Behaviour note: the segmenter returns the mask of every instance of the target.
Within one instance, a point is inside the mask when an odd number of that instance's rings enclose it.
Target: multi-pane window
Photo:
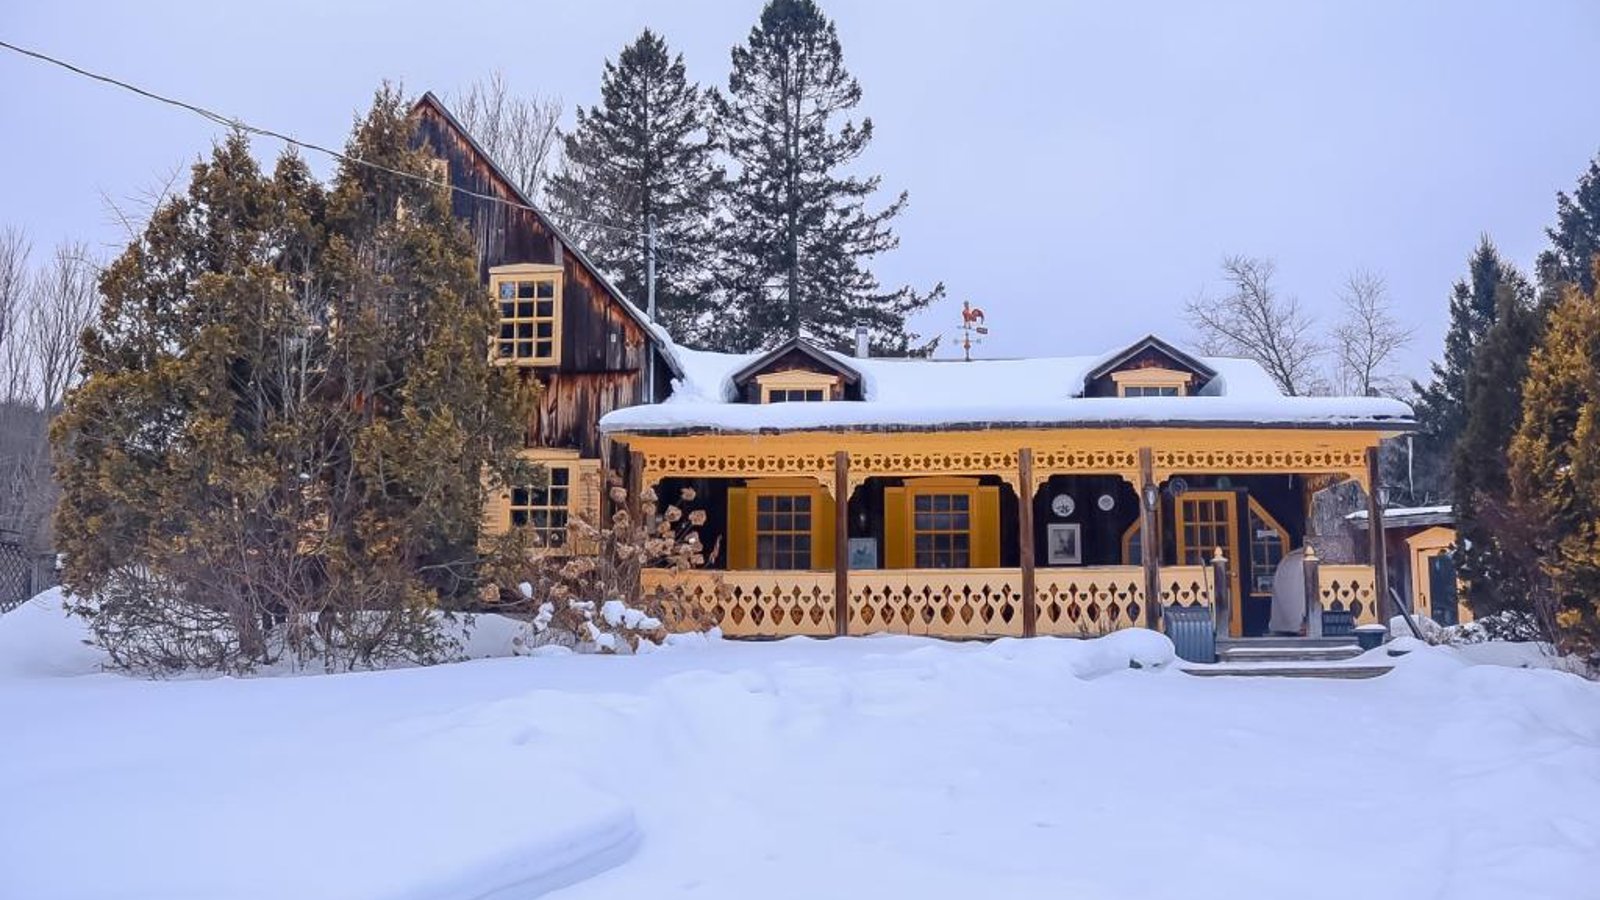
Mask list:
[[[1178,386],[1131,385],[1123,385],[1122,390],[1122,397],[1157,397],[1180,396],[1180,391]]]
[[[1227,557],[1232,557],[1233,542],[1231,538],[1233,504],[1230,496],[1223,498],[1181,498],[1179,504],[1181,565],[1202,565],[1208,562],[1219,547]]]
[[[970,565],[972,526],[971,495],[966,493],[919,493],[913,496],[913,552],[915,568],[965,568]]]
[[[755,526],[756,568],[762,570],[803,570],[812,568],[812,499],[809,495],[761,494],[756,497],[756,521]]]
[[[824,391],[820,389],[791,389],[769,389],[767,395],[767,402],[771,403],[788,402],[820,402],[824,400]]]
[[[521,277],[510,276],[495,280],[499,319],[499,327],[495,348],[496,358],[501,361],[535,364],[548,364],[557,362],[558,342],[558,300],[557,275],[531,276]]]
[[[1258,595],[1272,595],[1274,575],[1285,554],[1286,544],[1284,531],[1252,499],[1249,504],[1249,515],[1251,567],[1251,593]]]
[[[572,486],[572,468],[564,466],[547,466],[547,485],[541,488],[531,487],[514,488],[511,497],[511,522],[513,526],[530,528],[536,536],[541,546],[556,548],[565,546]]]

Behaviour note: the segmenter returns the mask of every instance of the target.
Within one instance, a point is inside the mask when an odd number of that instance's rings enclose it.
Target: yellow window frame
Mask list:
[[[1173,390],[1175,396],[1186,396],[1193,377],[1190,373],[1164,368],[1149,367],[1124,370],[1112,373],[1111,377],[1117,388],[1118,397],[1139,396],[1146,396],[1145,391]]]
[[[804,478],[749,479],[743,486],[728,488],[726,507],[727,523],[728,569],[733,570],[755,570],[757,562],[758,525],[758,509],[762,498],[789,497],[806,497],[809,501],[811,521],[810,534],[810,564],[807,569],[813,571],[831,570],[834,566],[835,512],[834,498],[817,480]]]
[[[917,497],[960,494],[966,496],[969,517],[968,544],[969,568],[993,568],[999,566],[999,487],[981,484],[978,478],[944,477],[906,479],[903,486],[885,488],[885,569],[915,569],[915,508]]]
[[[548,448],[528,448],[519,452],[518,456],[548,470],[563,469],[568,470],[565,515],[569,531],[561,546],[547,548],[550,552],[563,554],[588,549],[570,533],[570,524],[578,517],[592,523],[598,522],[600,511],[601,467],[598,459],[580,457],[576,450]],[[481,533],[487,537],[505,534],[520,526],[514,524],[517,510],[531,512],[534,506],[516,503],[518,490],[526,490],[526,486],[509,485],[490,490],[486,497]],[[537,507],[548,510],[554,508],[547,504]]]
[[[555,366],[560,364],[562,334],[563,278],[562,266],[549,264],[517,264],[490,268],[490,297],[496,308],[496,327],[491,344],[491,358],[496,364],[535,367]]]
[[[756,379],[763,404],[774,402],[773,394],[812,391],[820,392],[820,396],[814,399],[802,397],[801,400],[809,402],[832,401],[840,380],[836,376],[804,370],[791,369],[759,375]],[[801,402],[789,397],[787,402]]]
[[[1251,577],[1253,582],[1260,574],[1256,570],[1256,551],[1259,538],[1253,520],[1258,519],[1266,528],[1275,531],[1281,548],[1279,563],[1290,551],[1288,531],[1253,497],[1249,497],[1246,525],[1249,532],[1247,542],[1251,559]],[[1256,591],[1252,584],[1251,596],[1271,595],[1270,587],[1265,594]],[[1272,568],[1275,574],[1276,565]]]
[[[1122,560],[1124,565],[1142,565],[1141,520],[1136,518],[1124,531],[1121,538],[1121,544]],[[1139,557],[1135,557],[1136,552],[1141,553]]]

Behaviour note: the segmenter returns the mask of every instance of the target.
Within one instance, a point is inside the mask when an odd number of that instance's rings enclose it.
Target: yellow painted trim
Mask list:
[[[1239,540],[1238,495],[1231,491],[1189,491],[1175,498],[1174,504],[1176,552],[1176,562],[1180,565],[1187,564],[1189,546],[1185,538],[1185,527],[1188,523],[1185,508],[1188,502],[1222,501],[1227,504],[1227,526],[1224,531],[1227,544],[1220,549],[1229,562],[1230,597],[1234,598],[1232,615],[1230,619],[1230,634],[1236,637],[1242,634],[1242,604],[1239,556]],[[1208,562],[1217,548],[1201,547],[1199,555],[1202,560]]]
[[[1430,581],[1428,577],[1428,565],[1433,557],[1449,552],[1454,547],[1457,537],[1455,529],[1447,526],[1432,526],[1405,539],[1410,558],[1412,597],[1418,613],[1431,616],[1433,611]],[[1471,620],[1471,610],[1459,600],[1464,594],[1458,582],[1458,621],[1463,623]]]
[[[822,392],[822,401],[832,401],[841,383],[838,376],[797,369],[788,369],[757,376],[755,380],[760,388],[761,403],[768,403],[773,390],[818,390]]]
[[[1250,526],[1249,516],[1253,514],[1260,518],[1265,525],[1277,533],[1285,556],[1289,554],[1291,547],[1287,529],[1259,503],[1255,497],[1247,495],[1247,515],[1245,523],[1246,535],[1246,544],[1250,546],[1250,554],[1253,566],[1254,560],[1253,551],[1256,538],[1253,530]],[[1251,591],[1251,596],[1262,596]]]
[[[1119,396],[1127,396],[1127,388],[1134,387],[1175,388],[1180,396],[1186,396],[1194,376],[1190,373],[1158,367],[1146,367],[1113,372],[1110,377],[1117,386]]]
[[[1123,565],[1142,565],[1142,561],[1136,563],[1133,558],[1133,549],[1139,537],[1142,523],[1137,517],[1124,531],[1121,538],[1121,557]]]
[[[835,509],[833,497],[814,480],[803,478],[751,479],[742,488],[730,488],[728,493],[727,514],[728,568],[735,570],[752,570],[756,569],[757,506],[759,497],[774,496],[805,496],[811,500],[811,557],[809,571],[832,570],[834,562]]]
[[[885,488],[885,569],[914,569],[915,522],[914,513],[915,497],[938,494],[962,494],[968,497],[969,521],[969,568],[997,567],[999,563],[999,487],[982,485],[977,478],[965,477],[933,476],[906,480],[904,486]]]
[[[549,367],[559,365],[561,358],[564,280],[562,266],[549,264],[521,263],[492,267],[489,271],[490,279],[489,290],[491,301],[495,303],[496,331],[491,343],[491,361],[497,365],[512,365],[526,367]],[[536,326],[547,319],[542,317],[504,319],[499,312],[501,283],[517,281],[549,282],[553,284],[552,316],[548,317],[551,324],[551,354],[547,356],[519,357],[506,358],[498,355],[499,327],[509,321],[515,324],[530,323]]]
[[[644,478],[651,483],[666,477],[750,478],[801,475],[831,486],[834,475],[834,451],[850,453],[849,479],[852,489],[872,477],[967,476],[993,474],[1018,487],[1020,447],[1033,447],[1037,482],[1056,474],[1107,473],[1138,481],[1140,447],[1152,448],[1157,482],[1178,474],[1332,474],[1367,483],[1365,451],[1389,433],[1379,430],[1166,428],[1046,429],[998,429],[969,431],[903,432],[815,431],[767,433],[674,435],[615,433],[612,437],[646,456]]]

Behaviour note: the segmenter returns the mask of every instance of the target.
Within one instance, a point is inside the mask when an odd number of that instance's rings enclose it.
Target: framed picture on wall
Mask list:
[[[849,557],[848,564],[848,569],[874,569],[878,568],[877,555],[877,544],[875,539],[870,537],[863,538],[850,538],[848,544]]]
[[[1080,523],[1050,523],[1047,528],[1047,560],[1049,565],[1078,565],[1082,562]]]

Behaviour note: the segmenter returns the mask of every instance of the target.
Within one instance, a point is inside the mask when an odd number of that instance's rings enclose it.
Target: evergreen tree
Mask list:
[[[1514,509],[1525,527],[1516,530],[1536,548],[1542,573],[1549,573],[1548,584],[1536,581],[1530,594],[1534,612],[1547,634],[1560,640],[1568,652],[1594,653],[1600,645],[1600,501],[1600,291],[1587,296],[1569,285],[1550,319],[1546,337],[1531,359],[1524,389],[1524,414],[1509,454]]]
[[[876,213],[866,207],[882,178],[846,176],[840,172],[860,157],[874,135],[870,118],[857,123],[845,118],[861,99],[861,87],[846,70],[836,28],[812,0],[769,0],[743,46],[734,47],[728,93],[715,98],[720,133],[738,170],[730,188],[724,263],[727,307],[719,343],[727,349],[749,350],[803,333],[835,346],[849,346],[857,324],[866,325],[875,350],[903,354],[917,338],[905,331],[906,317],[943,295],[942,284],[923,294],[906,287],[885,291],[867,265],[872,258],[898,245],[889,223],[906,207],[905,193]]]
[[[1465,423],[1454,449],[1452,473],[1459,545],[1457,555],[1460,572],[1467,585],[1467,602],[1480,617],[1504,610],[1525,610],[1531,582],[1537,575],[1507,543],[1499,517],[1510,501],[1507,454],[1512,437],[1522,419],[1522,390],[1530,355],[1539,338],[1540,316],[1524,293],[1505,283],[1498,288],[1495,320],[1472,355],[1465,386]]]
[[[682,54],[671,54],[664,39],[647,29],[603,70],[600,105],[578,110],[576,130],[565,138],[565,165],[547,187],[552,213],[581,243],[584,249],[638,307],[646,307],[646,226],[653,215],[657,244],[656,287],[658,319],[677,340],[694,340],[707,325],[714,306],[710,273],[716,252],[712,225],[715,195],[722,177],[708,128],[708,94],[687,79]]]
[[[1450,318],[1443,360],[1432,365],[1433,380],[1426,386],[1413,382],[1418,430],[1412,439],[1412,455],[1406,476],[1414,486],[1412,502],[1420,503],[1453,496],[1450,481],[1454,450],[1467,421],[1467,379],[1475,351],[1496,320],[1498,296],[1505,290],[1525,306],[1532,301],[1532,287],[1510,262],[1503,259],[1488,236],[1483,237],[1468,262],[1468,276],[1455,282],[1449,304]]]
[[[157,209],[145,231],[103,274],[101,316],[84,338],[84,383],[71,393],[53,428],[62,497],[56,514],[67,584],[97,638],[123,666],[237,669],[271,661],[286,649],[297,661],[349,666],[394,657],[425,659],[436,653],[430,608],[450,599],[470,575],[484,495],[483,473],[513,473],[528,397],[513,374],[485,364],[492,306],[478,284],[470,239],[450,214],[447,196],[424,182],[346,163],[328,194],[298,158],[285,155],[270,178],[260,172],[243,137],[235,134],[195,169],[188,192]],[[425,156],[407,148],[411,130],[398,94],[384,90],[348,147],[350,156],[427,178]]]
[[[1596,157],[1580,177],[1575,191],[1571,194],[1557,192],[1557,225],[1546,230],[1553,246],[1539,255],[1537,266],[1544,301],[1548,304],[1556,303],[1562,296],[1561,285],[1574,284],[1583,295],[1593,294],[1596,286],[1593,264],[1596,254],[1600,252],[1600,157]]]

